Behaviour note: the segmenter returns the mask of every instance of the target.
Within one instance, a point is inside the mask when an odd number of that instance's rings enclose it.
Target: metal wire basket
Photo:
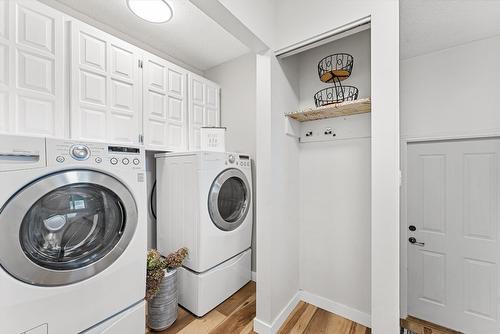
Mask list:
[[[359,89],[353,86],[342,85],[344,86],[335,86],[326,88],[319,91],[314,95],[314,98],[316,107],[319,107],[327,105],[340,103],[342,102],[356,100],[358,97]]]
[[[339,53],[330,55],[320,60],[318,64],[318,74],[321,81],[326,83],[330,83],[347,79],[351,75],[353,66],[353,56],[349,54],[345,53]]]

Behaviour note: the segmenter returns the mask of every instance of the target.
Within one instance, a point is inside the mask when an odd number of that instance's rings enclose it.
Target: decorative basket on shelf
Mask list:
[[[340,83],[350,77],[353,68],[354,60],[352,55],[345,53],[337,53],[325,57],[318,62],[318,74],[321,81],[325,83],[330,83],[334,85],[319,91],[314,95],[315,106],[318,107],[344,102],[358,99],[359,89],[353,86],[343,85]]]
[[[359,91],[357,87],[351,86],[334,86],[323,89],[319,91],[314,95],[314,99],[316,107],[319,107],[327,105],[334,104],[347,101],[352,101],[357,99]]]
[[[318,64],[318,74],[322,82],[327,83],[333,83],[336,81],[341,81],[347,79],[351,74],[353,66],[353,56],[349,54],[345,53],[340,53],[336,54],[330,55],[320,60]]]

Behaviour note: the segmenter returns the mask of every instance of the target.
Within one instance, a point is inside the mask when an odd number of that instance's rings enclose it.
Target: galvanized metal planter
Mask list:
[[[177,318],[178,312],[177,270],[173,270],[168,272],[165,269],[165,277],[160,285],[160,289],[157,295],[153,299],[148,302],[148,325],[151,330],[158,331],[165,330],[173,324]]]

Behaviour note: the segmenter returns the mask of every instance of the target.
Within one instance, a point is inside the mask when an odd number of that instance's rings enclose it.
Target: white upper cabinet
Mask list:
[[[189,150],[200,150],[200,139],[201,127],[215,127],[220,126],[220,87],[213,82],[190,72],[189,77]]]
[[[200,127],[205,126],[220,126],[219,86],[204,78],[136,47],[94,27],[75,19],[34,0],[0,0],[0,133],[44,136],[129,144],[143,144],[149,150],[174,151],[200,150]]]
[[[143,71],[144,141],[147,149],[176,151],[185,151],[187,147],[187,71],[169,62],[150,54],[145,54],[143,64]]]
[[[141,75],[139,71],[139,61],[142,57],[140,49],[86,24],[73,20],[71,20],[71,138],[79,139],[138,144],[142,142],[142,108]]]
[[[63,14],[35,1],[13,0],[11,1],[0,1],[0,132],[57,137],[65,137],[65,116],[63,82]]]

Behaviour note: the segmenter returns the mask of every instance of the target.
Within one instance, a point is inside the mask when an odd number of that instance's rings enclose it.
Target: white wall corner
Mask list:
[[[371,327],[371,315],[367,313],[358,310],[345,305],[311,293],[306,291],[301,291],[301,300],[305,302],[327,311],[343,317],[366,327]]]
[[[285,127],[285,134],[292,137],[297,138],[301,137],[300,136],[300,122],[297,121],[289,117],[284,117]]]
[[[253,271],[251,273],[251,279],[253,282],[257,282],[256,279],[256,273],[257,272]]]
[[[301,291],[297,291],[297,292],[290,300],[287,304],[281,311],[271,324],[269,324],[256,318],[254,320],[254,331],[259,334],[272,334],[277,333],[281,326],[282,326],[293,311],[301,299]]]

